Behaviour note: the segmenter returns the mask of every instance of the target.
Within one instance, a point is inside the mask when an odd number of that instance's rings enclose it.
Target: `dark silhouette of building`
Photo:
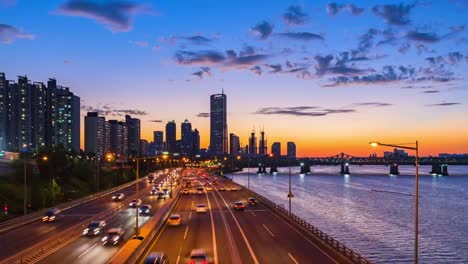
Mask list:
[[[166,151],[168,151],[170,153],[175,153],[176,151],[176,125],[175,121],[169,121],[166,125]]]
[[[221,94],[215,94],[210,96],[210,150],[210,154],[215,155],[222,155],[228,152],[227,125],[227,96],[223,93]]]
[[[164,135],[163,131],[154,131],[153,134],[154,138],[153,139],[155,151],[155,154],[158,155],[162,154],[162,152],[164,149],[164,139],[163,135]]]
[[[196,129],[195,128],[192,132],[192,137],[193,149],[192,154],[195,155],[199,155],[200,153],[200,135],[198,130]]]
[[[192,156],[193,149],[192,134],[192,126],[190,122],[186,119],[181,125],[181,154],[185,156]]]
[[[248,154],[251,155],[256,155],[257,153],[257,139],[255,135],[255,131],[253,130],[252,130],[251,135],[249,139],[249,147]]]
[[[126,126],[124,122],[120,122],[116,120],[110,120],[108,121],[109,127],[109,150],[117,155],[117,156],[122,157],[126,157],[128,152],[128,131]]]
[[[134,118],[133,118],[129,115],[125,115],[125,123],[127,127],[128,135],[128,155],[134,157],[140,155],[139,150],[140,150],[141,128],[140,123],[140,119]]]
[[[281,143],[279,142],[274,142],[272,145],[271,149],[271,153],[276,157],[280,157],[281,155]]]
[[[240,152],[240,141],[238,136],[233,133],[230,133],[230,138],[229,142],[230,146],[230,155],[238,155]]]
[[[296,158],[296,146],[294,142],[287,142],[287,156],[290,158]]]
[[[4,73],[0,73],[0,149],[12,151],[35,151],[41,147],[53,147],[61,144],[68,151],[74,151],[79,152],[80,128],[80,98],[74,95],[67,87],[57,86],[55,79],[50,79],[47,88],[42,82],[36,82],[32,83],[26,76],[18,76],[18,82],[11,81],[7,81]]]
[[[259,143],[259,155],[266,155],[267,153],[267,143],[265,137],[265,133],[262,129],[261,131],[261,135]]]
[[[144,139],[140,139],[140,146],[139,144],[140,151],[140,155],[143,156],[148,156],[149,141],[148,143],[148,141]]]

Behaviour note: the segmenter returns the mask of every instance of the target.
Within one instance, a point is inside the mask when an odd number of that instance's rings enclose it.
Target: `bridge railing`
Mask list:
[[[370,264],[371,262],[362,256],[358,253],[349,248],[345,245],[306,221],[293,213],[291,213],[281,205],[277,204],[265,197],[251,190],[244,187],[246,191],[266,205],[271,208],[273,208],[284,216],[288,217],[290,219],[304,228],[319,238],[332,248],[339,252],[351,261],[351,262],[361,264]]]
[[[56,208],[62,211],[84,204],[112,193],[128,187],[138,182],[135,180],[128,183],[94,194],[89,195],[69,202],[60,204],[56,206],[22,216],[0,223],[0,234],[10,230],[30,223],[35,221],[39,221],[45,214],[49,209]],[[146,175],[145,177],[141,177],[138,181],[142,181],[146,180]]]

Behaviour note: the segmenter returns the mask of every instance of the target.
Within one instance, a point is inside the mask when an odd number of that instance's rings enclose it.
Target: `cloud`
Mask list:
[[[394,105],[389,103],[375,102],[366,102],[362,103],[355,103],[352,105],[359,106],[365,106],[382,107],[390,106]]]
[[[251,68],[250,69],[251,72],[257,75],[262,75],[263,72],[260,66],[256,65],[258,66],[255,66]]]
[[[211,43],[216,40],[214,38],[210,38],[200,35],[195,35],[191,36],[181,37],[180,38],[190,42],[193,44],[198,45],[206,45]]]
[[[130,44],[135,45],[141,47],[148,47],[149,45],[150,44],[146,41],[129,41]]]
[[[202,65],[207,65],[215,63],[223,62],[226,58],[225,58],[224,54],[214,50],[202,50],[200,51],[177,51],[175,55],[175,58],[178,64],[189,65],[201,64]]]
[[[351,15],[360,15],[364,10],[364,8],[360,8],[356,6],[353,4],[344,5],[342,4],[338,4],[334,2],[330,2],[332,3],[328,3],[326,7],[328,15],[333,16],[334,16],[340,12],[345,9],[349,11]]]
[[[35,36],[31,34],[26,33],[19,29],[13,26],[5,24],[0,24],[0,42],[4,43],[5,44],[9,44],[13,42],[17,39],[27,39],[31,40],[35,39]]]
[[[296,40],[304,41],[319,40],[324,41],[324,38],[320,35],[308,32],[284,32],[286,33],[282,33],[274,34],[277,36],[291,39]]]
[[[360,8],[356,6],[353,4],[348,4],[347,7],[348,11],[353,15],[360,15],[362,12],[363,14],[364,8]]]
[[[68,60],[64,60],[64,64],[72,64],[72,61]]]
[[[197,76],[201,79],[203,79],[205,75],[211,76],[211,69],[208,67],[201,67],[200,70],[193,73],[192,74],[192,75]]]
[[[374,14],[384,19],[386,23],[391,24],[389,25],[404,26],[409,25],[411,22],[409,17],[411,10],[415,7],[415,3],[407,5],[400,3],[401,4],[377,5],[371,8]]]
[[[353,109],[328,109],[319,107],[311,106],[300,106],[298,107],[272,107],[260,108],[252,114],[265,115],[277,115],[300,116],[304,116],[313,117],[324,116],[332,114],[353,113],[357,111]]]
[[[280,64],[266,64],[265,66],[269,68],[270,68],[269,74],[270,73],[277,73],[282,72],[282,65]]]
[[[303,10],[301,6],[297,5],[290,5],[287,10],[283,15],[283,19],[286,24],[294,26],[295,25],[302,25],[306,23],[309,19],[309,16]]]
[[[429,104],[424,106],[433,107],[444,106],[448,106],[461,105],[461,103],[455,102],[441,102],[443,103]]]
[[[210,117],[210,113],[202,112],[203,113],[199,113],[198,112],[197,117],[203,118],[207,118]]]
[[[146,120],[146,122],[160,123],[164,122],[161,120]]]
[[[437,35],[437,34],[430,32],[422,32],[414,31],[410,31],[406,34],[406,38],[413,41],[423,42],[430,43],[434,43],[438,42],[443,38],[438,36]]]
[[[353,66],[347,66],[348,62],[363,60],[368,60],[368,58],[355,51],[350,52],[346,52],[340,53],[340,55],[335,57],[331,54],[326,56],[316,55],[314,58],[316,62],[315,68],[317,76],[322,76],[326,74],[337,74],[349,76],[358,75],[374,71],[375,70],[369,69],[360,69]]]
[[[147,115],[149,114],[145,111],[137,110],[113,110],[114,113],[116,113],[124,115],[133,115],[142,116]]]
[[[257,24],[257,25],[251,28],[252,31],[260,36],[260,39],[264,40],[268,38],[271,34],[273,31],[274,26],[270,23],[266,21],[264,21]]]
[[[431,94],[435,93],[439,93],[441,91],[437,90],[428,90],[420,92],[422,93]]]
[[[154,12],[150,6],[141,4],[124,1],[110,1],[96,2],[88,0],[70,0],[60,6],[56,13],[60,15],[84,17],[94,20],[101,24],[103,24],[109,29],[114,32],[124,32],[132,30],[133,16],[137,14],[154,14]]]
[[[271,57],[271,55],[265,54],[252,54],[254,55],[240,56],[228,62],[225,66],[239,68],[241,68],[253,66]]]
[[[138,110],[118,109],[114,109],[108,106],[96,107],[86,105],[82,105],[81,108],[84,112],[98,112],[99,115],[106,116],[120,116],[129,115],[144,116],[149,114],[145,111]]]
[[[465,59],[466,61],[466,57],[460,52],[456,51],[457,52],[449,52],[446,56],[442,56],[430,57],[426,58],[427,61],[432,64],[452,64],[450,65],[456,64],[464,60]]]

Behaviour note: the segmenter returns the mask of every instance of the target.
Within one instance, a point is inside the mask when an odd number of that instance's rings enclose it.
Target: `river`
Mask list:
[[[301,217],[375,263],[412,263],[414,256],[414,166],[400,166],[400,176],[388,176],[389,167],[381,166],[350,166],[351,176],[339,176],[339,166],[311,166],[311,175],[299,175],[299,167],[292,168],[292,212]],[[449,166],[450,176],[429,176],[430,166],[420,166],[419,189],[419,263],[468,263],[468,166]],[[280,168],[277,175],[256,175],[257,168],[249,168],[250,188],[277,203],[288,207],[288,168]],[[247,186],[247,168],[243,171],[234,174],[234,181]]]

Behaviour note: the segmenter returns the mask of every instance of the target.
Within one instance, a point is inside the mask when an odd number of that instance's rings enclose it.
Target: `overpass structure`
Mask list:
[[[62,216],[54,223],[42,223],[39,219],[7,230],[0,229],[0,263],[143,263],[146,256],[152,252],[165,252],[171,263],[187,263],[192,249],[201,248],[205,250],[210,263],[370,263],[368,260],[281,206],[225,178],[206,174],[200,169],[187,169],[169,172],[177,175],[180,186],[175,189],[173,198],[162,199],[149,195],[153,185],[144,179],[139,183],[143,204],[150,204],[153,208],[153,214],[148,216],[140,216],[141,239],[133,239],[136,211],[127,206],[129,200],[135,198],[135,182],[123,187],[118,191],[126,194],[127,200],[123,202],[112,202],[111,197],[113,192],[103,193],[100,197],[87,201],[64,210]],[[107,227],[118,227],[124,229],[123,242],[114,246],[103,246],[101,242],[102,236],[86,237],[81,235],[82,230],[92,220],[107,220]],[[182,215],[182,224],[178,226],[168,226],[167,219],[172,214]],[[245,210],[237,211],[233,209],[233,204],[239,201],[243,202]],[[207,208],[206,212],[197,212],[197,204],[204,204]],[[257,204],[248,204],[249,197],[256,197]],[[167,174],[156,179],[156,184],[163,181]]]

